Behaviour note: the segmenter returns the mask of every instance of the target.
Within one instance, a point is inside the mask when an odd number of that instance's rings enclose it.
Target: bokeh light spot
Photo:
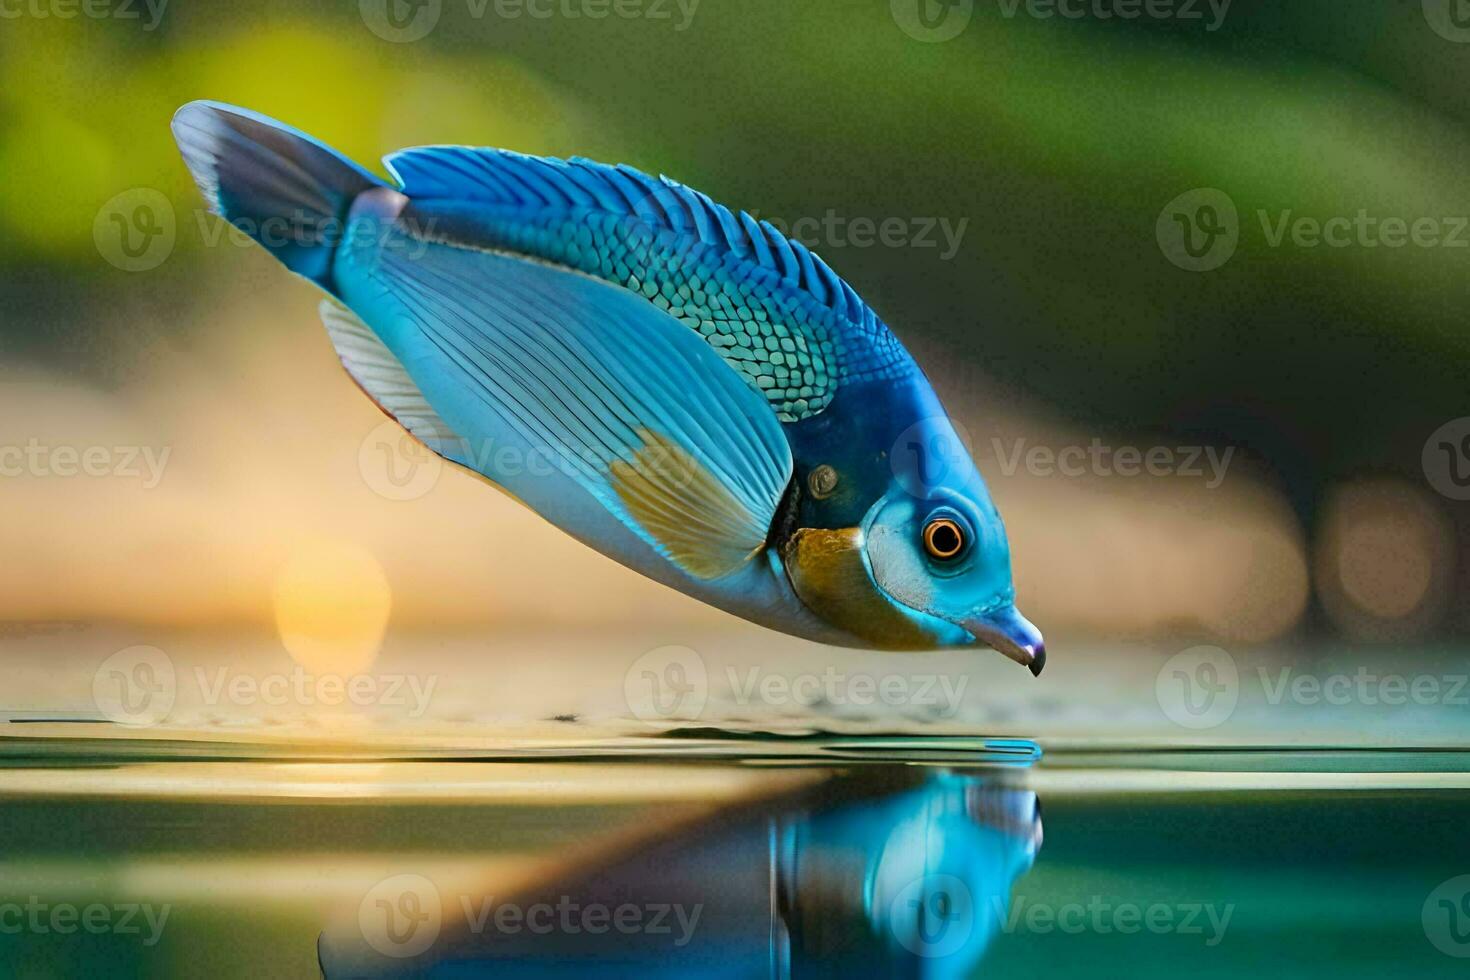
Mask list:
[[[1337,627],[1351,637],[1368,640],[1401,640],[1420,634],[1438,624],[1443,617],[1455,566],[1446,517],[1425,491],[1395,479],[1362,479],[1337,488],[1328,500],[1321,521],[1316,560],[1318,590],[1325,611]]]
[[[310,672],[350,675],[364,672],[376,660],[391,608],[391,590],[384,571],[372,554],[355,545],[320,540],[300,547],[277,573],[273,593],[275,618],[281,641],[294,660]]]

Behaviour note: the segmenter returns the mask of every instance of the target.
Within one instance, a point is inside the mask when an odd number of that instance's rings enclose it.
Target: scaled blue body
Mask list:
[[[486,477],[580,540],[642,573],[745,618],[794,634],[845,645],[898,650],[987,644],[1039,672],[1045,656],[1039,633],[1016,611],[1004,527],[984,485],[928,383],[906,350],[856,293],[805,247],[687,187],[627,168],[461,147],[416,147],[387,157],[393,187],[303,134],[246,110],[200,101],[181,108],[173,127],[187,164],[213,208],[334,297],[323,303],[323,320],[346,369],[369,396],[430,448]]]

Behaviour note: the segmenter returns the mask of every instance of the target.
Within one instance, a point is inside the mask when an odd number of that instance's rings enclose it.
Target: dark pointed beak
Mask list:
[[[1011,659],[1029,668],[1034,676],[1039,676],[1046,663],[1046,651],[1043,638],[1039,630],[1019,613],[1012,604],[965,620],[960,624],[979,640]]]

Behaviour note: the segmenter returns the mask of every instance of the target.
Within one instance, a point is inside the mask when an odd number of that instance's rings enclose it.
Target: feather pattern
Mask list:
[[[782,421],[796,421],[824,410],[842,383],[906,376],[915,369],[906,352],[872,310],[818,256],[768,223],[718,205],[707,196],[665,177],[654,178],[626,165],[608,166],[579,158],[560,160],[489,149],[426,147],[396,152],[385,160],[433,234],[454,242],[513,252],[561,264],[629,288],[697,332],[770,403]]]
[[[390,248],[374,253],[373,263],[342,277],[375,298],[375,309],[387,297],[412,328],[409,335],[430,346],[459,376],[433,382],[469,395],[476,408],[458,413],[467,418],[486,411],[510,424],[531,445],[543,448],[593,496],[668,559],[698,578],[728,575],[761,549],[793,468],[789,447],[771,411],[705,346],[656,309],[621,290],[582,274],[506,256],[435,244],[424,256]],[[471,467],[500,483],[491,454],[467,450]],[[444,412],[456,431],[481,430]],[[621,353],[635,343],[641,354],[633,359]],[[704,382],[695,390],[688,383],[694,376]],[[412,374],[414,358],[402,358]],[[399,326],[384,333],[403,335]]]
[[[366,324],[351,311],[330,300],[323,300],[319,305],[319,313],[331,341],[346,371],[370,399],[432,451],[454,462],[465,464],[468,444],[441,419],[396,357]]]

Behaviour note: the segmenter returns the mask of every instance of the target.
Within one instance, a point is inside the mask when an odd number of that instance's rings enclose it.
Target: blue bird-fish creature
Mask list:
[[[183,158],[213,210],[250,235],[290,269],[326,291],[321,317],[346,371],[376,404],[431,450],[480,474],[580,541],[643,574],[748,620],[803,637],[844,646],[897,650],[990,646],[1039,674],[1046,657],[1041,635],[1016,609],[1004,525],[973,462],[921,370],[883,321],[822,260],[772,227],[667,178],[652,178],[632,168],[459,146],[415,147],[386,157],[393,186],[312,138],[254,112],[218,103],[192,102],[171,123]],[[495,461],[538,454],[555,466],[497,466]]]

